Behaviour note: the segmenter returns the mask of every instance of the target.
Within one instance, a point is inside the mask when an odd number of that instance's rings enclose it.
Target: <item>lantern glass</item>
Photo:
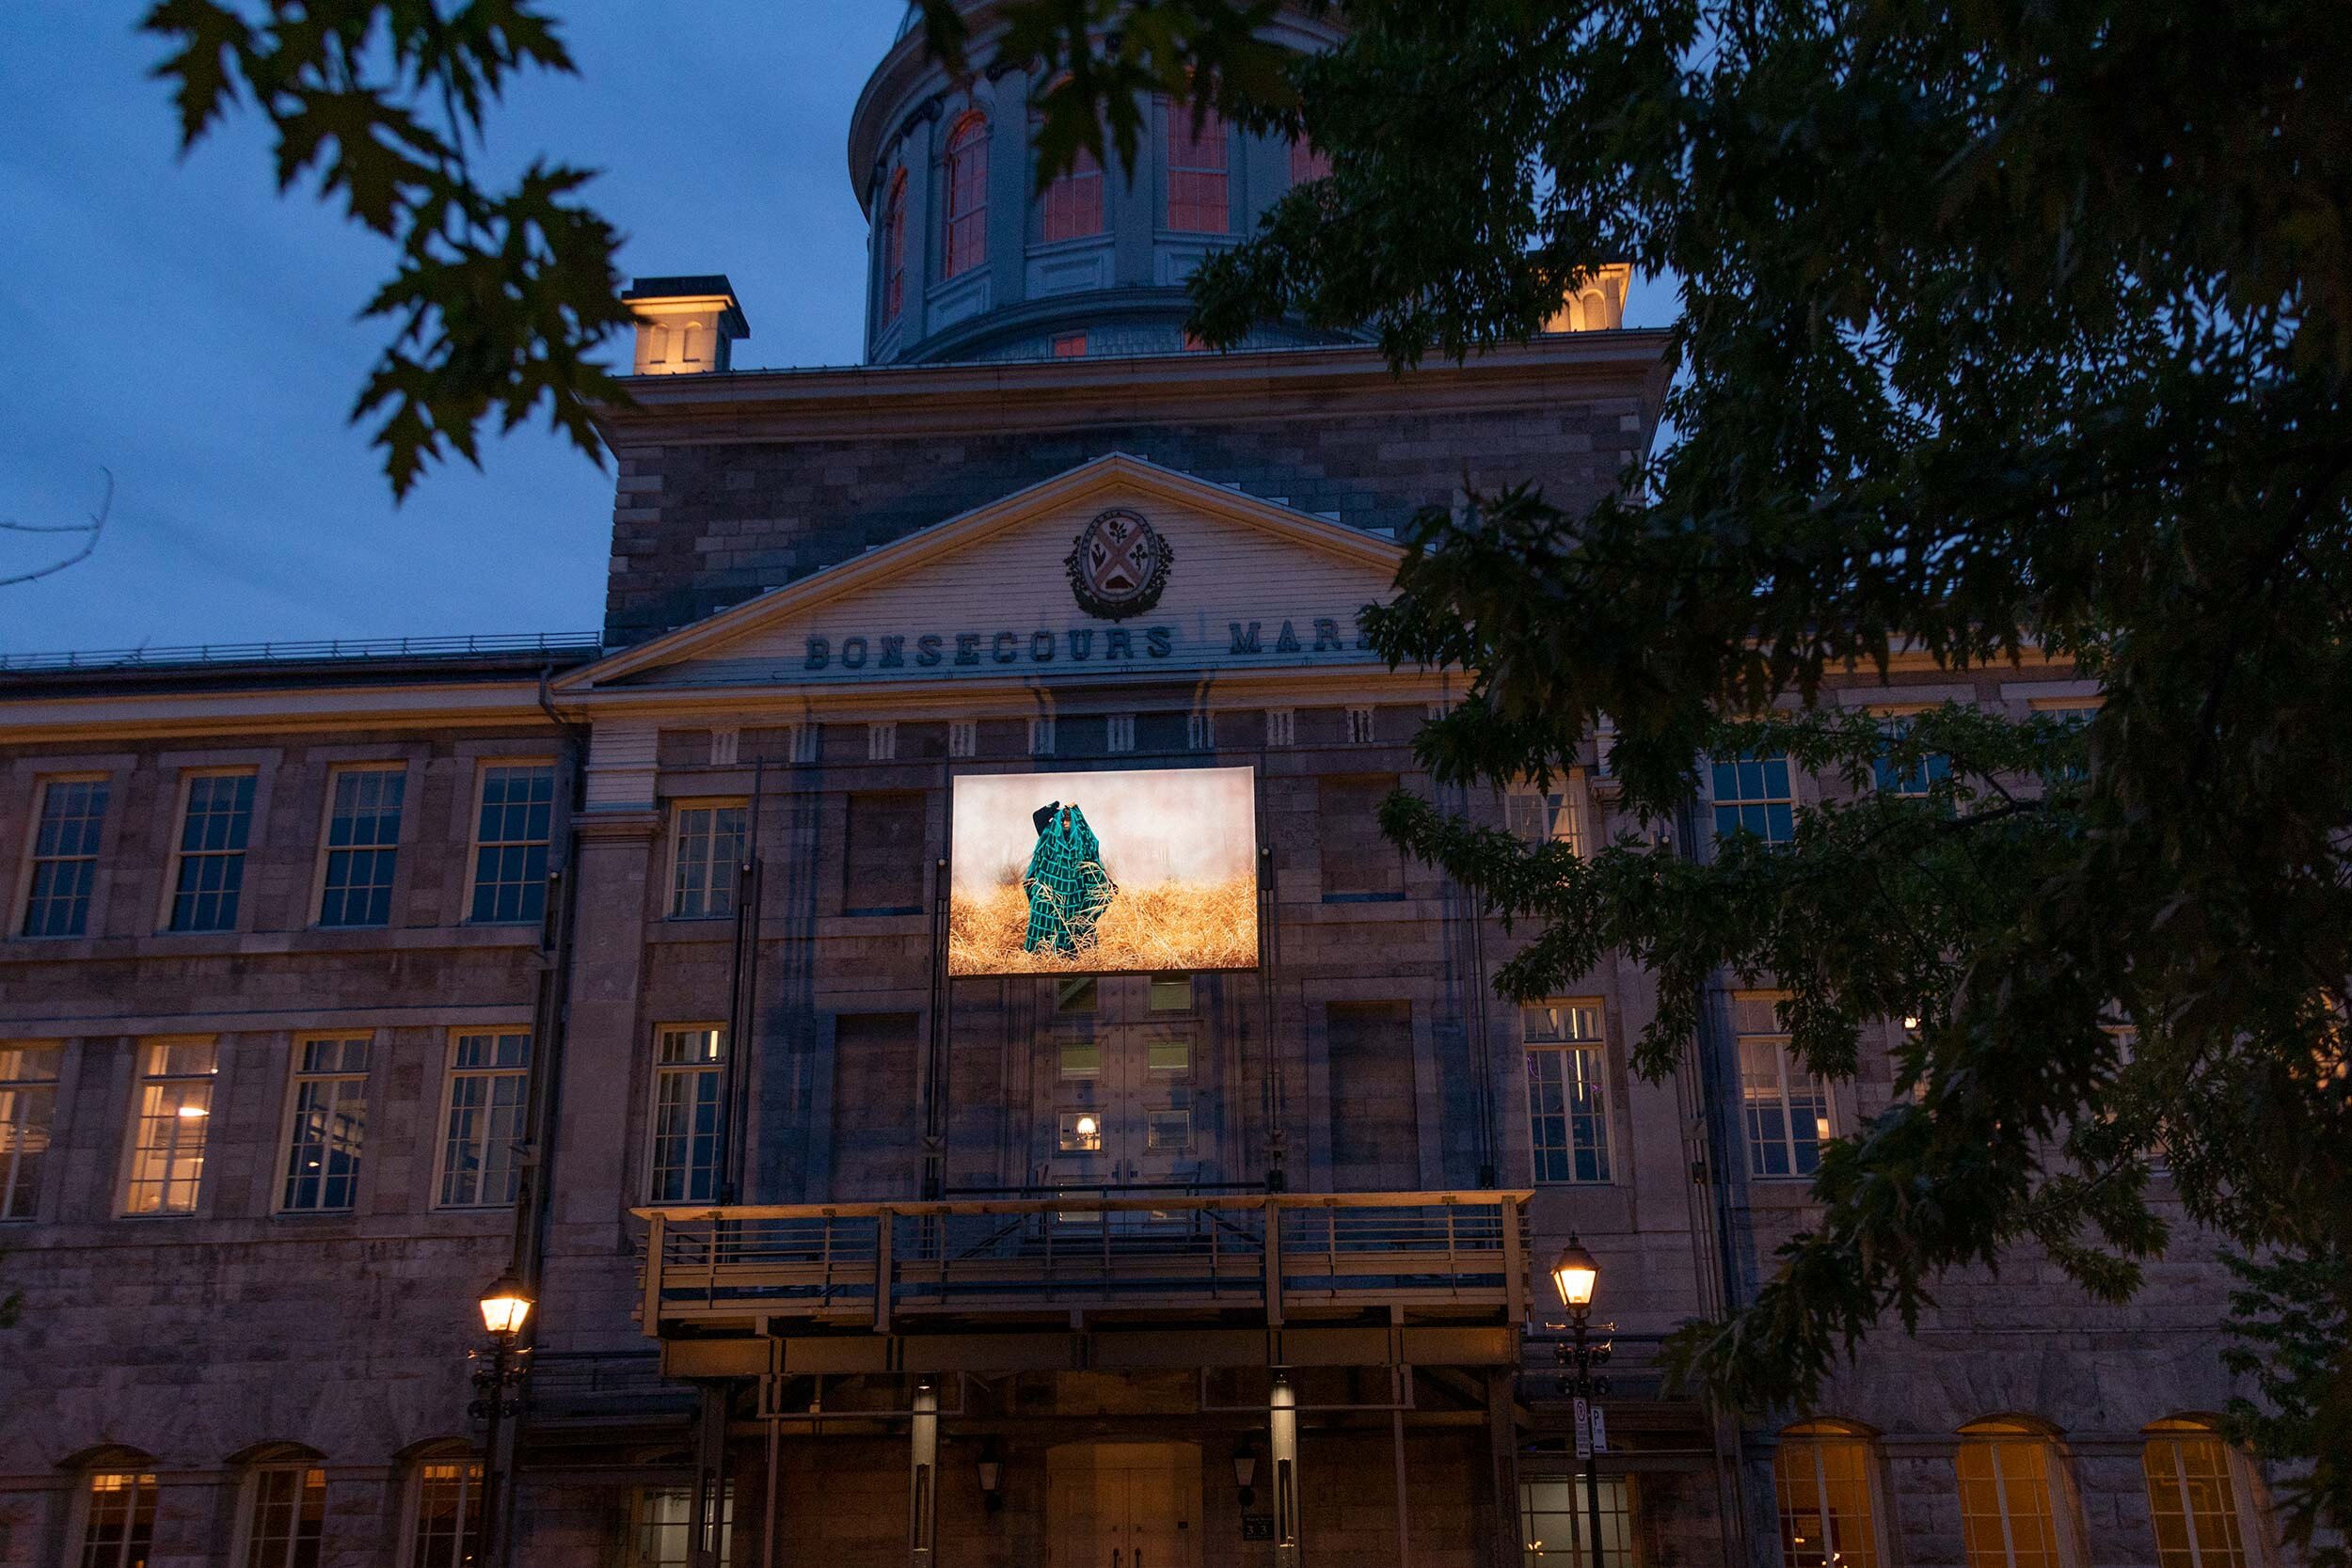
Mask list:
[[[508,1337],[520,1331],[533,1305],[519,1282],[510,1274],[502,1276],[484,1293],[479,1303],[485,1330],[494,1336]]]
[[[1564,1306],[1573,1308],[1588,1307],[1593,1298],[1598,1275],[1597,1260],[1572,1236],[1560,1254],[1551,1270],[1553,1280]]]

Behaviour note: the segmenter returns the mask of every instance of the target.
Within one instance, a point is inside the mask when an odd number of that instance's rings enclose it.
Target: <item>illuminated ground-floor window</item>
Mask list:
[[[691,1486],[639,1489],[633,1496],[628,1568],[687,1568],[691,1561]],[[722,1568],[731,1563],[732,1487],[723,1492],[717,1559]]]
[[[1592,1568],[1591,1489],[1587,1478],[1580,1475],[1523,1477],[1521,1483],[1522,1539],[1527,1568]],[[1599,1481],[1601,1568],[1635,1568],[1629,1488],[1626,1478],[1603,1476]]]
[[[1774,1478],[1784,1568],[1878,1568],[1871,1476],[1873,1450],[1866,1438],[1833,1423],[1814,1421],[1787,1429],[1774,1456]]]
[[[103,1471],[88,1476],[79,1553],[74,1560],[79,1568],[145,1568],[152,1542],[156,1511],[156,1478],[152,1473]]]

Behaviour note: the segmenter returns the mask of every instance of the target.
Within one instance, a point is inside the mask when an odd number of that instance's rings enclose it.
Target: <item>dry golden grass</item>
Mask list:
[[[1023,950],[1028,917],[1027,899],[1019,885],[999,885],[977,898],[958,891],[951,896],[949,915],[949,974],[960,976],[1025,974],[1071,975],[1254,968],[1258,962],[1257,894],[1253,879],[1244,877],[1218,883],[1163,882],[1144,887],[1123,886],[1099,921],[1095,947],[1071,956]]]

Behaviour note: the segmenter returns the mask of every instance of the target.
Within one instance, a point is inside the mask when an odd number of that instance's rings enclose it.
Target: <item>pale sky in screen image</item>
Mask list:
[[[1250,874],[1256,856],[1254,768],[1232,768],[958,776],[954,782],[952,878],[959,893],[977,895],[1002,883],[1009,866],[1016,877],[1027,864],[1038,837],[1032,813],[1051,802],[1078,805],[1101,844],[1105,871],[1116,883],[1139,886],[1168,880],[1216,883]]]

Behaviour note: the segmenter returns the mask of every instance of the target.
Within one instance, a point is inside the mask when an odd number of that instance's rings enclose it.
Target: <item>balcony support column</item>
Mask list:
[[[1301,1561],[1301,1485],[1298,1465],[1296,1398],[1287,1378],[1277,1372],[1270,1400],[1269,1442],[1273,1477],[1276,1568],[1298,1568]]]
[[[1518,1568],[1524,1562],[1518,1460],[1518,1435],[1515,1405],[1516,1373],[1509,1369],[1495,1369],[1487,1379],[1488,1426],[1493,1488],[1491,1562],[1494,1568]]]
[[[936,1560],[938,1424],[938,1397],[935,1386],[926,1379],[914,1394],[914,1414],[911,1420],[910,1527],[910,1568],[930,1568]]]

